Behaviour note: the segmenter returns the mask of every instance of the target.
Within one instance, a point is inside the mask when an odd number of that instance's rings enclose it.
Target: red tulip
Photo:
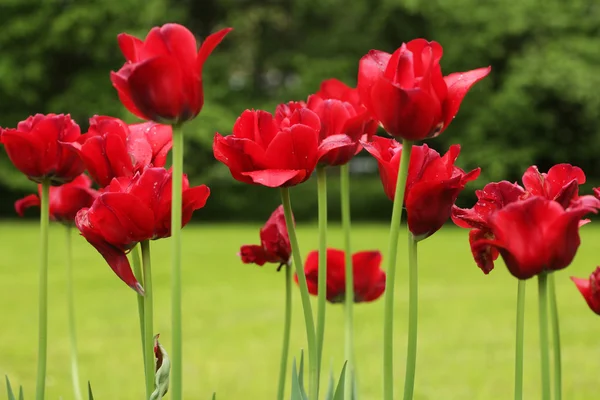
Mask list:
[[[260,231],[261,245],[245,245],[241,247],[239,255],[244,263],[254,263],[261,266],[268,262],[271,263],[288,264],[291,256],[291,247],[284,215],[283,206],[280,205],[272,214]]]
[[[78,211],[83,208],[91,206],[94,200],[98,195],[97,191],[91,188],[92,181],[87,175],[82,174],[69,183],[56,187],[50,187],[49,194],[49,207],[50,219],[68,225],[72,224]],[[40,207],[40,196],[31,194],[15,202],[15,209],[18,215],[22,217],[28,207]],[[41,196],[41,185],[38,185],[38,190]]]
[[[0,129],[0,138],[12,163],[31,180],[38,183],[49,180],[52,185],[58,185],[72,181],[84,171],[85,167],[75,154],[65,148],[63,143],[74,142],[80,137],[80,127],[67,115],[59,115],[51,114],[45,115],[37,114],[19,123],[16,129]]]
[[[597,267],[595,271],[590,275],[589,279],[584,279],[573,277],[571,278],[586,301],[591,310],[600,316],[600,267]]]
[[[571,263],[580,244],[579,231],[579,223],[583,216],[591,212],[596,213],[596,207],[584,206],[579,205],[565,209],[557,202],[540,196],[534,196],[527,199],[511,203],[491,215],[488,221],[494,239],[481,239],[473,244],[473,248],[491,246],[500,252],[511,274],[519,279],[528,279],[542,272],[563,269]]]
[[[426,145],[413,146],[411,156],[405,193],[404,202],[407,212],[408,225],[411,232],[416,238],[421,240],[431,235],[441,228],[450,216],[452,207],[456,199],[467,183],[476,179],[480,172],[479,168],[466,173],[454,164],[460,152],[460,145],[453,145],[443,157],[437,152]],[[365,148],[378,162],[380,175],[386,194],[390,200],[394,201],[398,172],[402,150],[402,145],[395,140],[376,136],[371,143],[362,143]]]
[[[442,56],[442,47],[438,42],[416,39],[404,44],[392,54],[376,50],[372,50],[360,60],[357,86],[362,102],[373,116],[391,136],[411,140],[420,140],[438,136],[446,129],[456,114],[465,95],[474,84],[489,74],[491,67],[483,68],[461,73],[453,73],[443,78],[439,62]]]
[[[385,287],[386,276],[384,271],[380,267],[382,257],[380,251],[362,251],[353,254],[352,256],[354,283],[354,302],[368,302],[376,300],[383,294]],[[342,303],[345,299],[345,252],[341,250],[328,248],[327,251],[327,285],[326,296],[328,302],[335,303]],[[306,260],[304,269],[310,294],[317,295],[318,291],[318,251],[311,251]],[[296,283],[298,281],[297,275],[295,276]]]
[[[352,88],[337,79],[332,78],[322,82],[319,90],[316,94],[325,99],[334,99],[343,101],[352,104],[357,110],[363,108],[357,88]]]
[[[545,197],[551,200],[555,200],[565,208],[569,207],[572,201],[578,199],[578,193],[579,185],[584,184],[586,180],[585,174],[579,167],[575,167],[569,164],[559,164],[550,168],[548,173],[540,173],[536,165],[528,168],[522,178],[525,189],[532,195]]]
[[[136,172],[140,172],[147,167],[163,167],[166,163],[167,155],[172,146],[172,128],[168,125],[162,125],[150,122],[128,125],[119,119],[105,116],[94,116],[90,121],[90,127],[87,133],[83,135],[75,142],[69,144],[84,162],[92,178],[102,187],[109,185],[113,178],[124,177],[132,177]]]
[[[593,189],[594,195],[596,198],[600,199],[600,187]]]
[[[319,144],[320,121],[318,116],[312,111],[299,107],[289,117],[283,116],[277,120],[269,113],[265,111],[246,110],[237,120],[233,128],[233,134],[225,137],[217,133],[214,138],[213,149],[215,158],[227,165],[234,179],[242,182],[258,184],[269,187],[287,187],[296,185],[307,180],[314,170],[320,157],[331,150],[344,145],[337,137],[326,140]]]
[[[464,228],[471,228],[469,235],[469,240],[473,256],[477,264],[482,271],[487,275],[494,267],[494,262],[497,258],[499,254],[495,247],[478,245],[474,246],[475,243],[482,239],[495,239],[489,224],[489,219],[491,215],[511,203],[525,199],[529,195],[522,187],[515,183],[505,181],[488,183],[482,190],[477,190],[475,193],[478,199],[477,203],[470,209],[463,209],[456,206],[452,206],[452,219],[457,226]]]
[[[119,95],[120,100],[129,111],[141,118],[162,123],[175,124],[190,120],[200,113],[204,101],[202,75],[203,65],[211,53],[232,28],[226,28],[208,36],[198,51],[195,36],[183,26],[171,23],[151,29],[144,41],[124,33],[118,36],[119,46],[126,60],[124,66],[117,72],[111,72],[111,80]]]
[[[132,273],[126,253],[139,242],[167,237],[171,235],[171,228],[172,172],[161,168],[147,168],[142,173],[138,173],[132,178],[116,178],[94,202],[90,208],[84,208],[77,213],[75,223],[87,241],[98,250],[119,278],[140,293],[144,292]],[[204,207],[210,191],[205,185],[190,188],[188,179],[184,175],[182,197],[182,227],[190,221],[193,211]]]

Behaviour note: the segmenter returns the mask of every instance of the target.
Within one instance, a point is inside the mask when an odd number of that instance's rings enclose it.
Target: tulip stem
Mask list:
[[[47,320],[48,276],[48,245],[49,211],[49,195],[50,181],[46,179],[42,182],[40,228],[40,252],[38,312],[39,310],[38,353],[37,373],[36,388],[36,400],[43,400],[45,396],[45,385],[47,358]]]
[[[180,125],[173,125],[172,165],[172,193],[171,216],[172,254],[171,288],[172,304],[172,346],[171,369],[171,383],[170,387],[172,400],[182,400],[182,386],[183,382],[182,375],[182,296],[181,247],[182,205],[182,190],[183,156],[184,146],[182,129]]]
[[[404,139],[402,152],[396,186],[391,219],[388,252],[388,261],[386,285],[384,311],[383,363],[384,400],[393,400],[394,383],[393,364],[393,327],[394,305],[394,291],[396,264],[399,233],[405,189],[412,146],[412,142]]]
[[[309,362],[309,399],[317,399],[318,366],[317,365],[317,352],[314,321],[312,309],[310,301],[306,277],[303,269],[303,265],[294,224],[289,188],[283,187],[281,190],[282,203],[284,210],[285,219],[292,250],[293,262],[297,276],[304,316],[308,346]]]
[[[418,242],[409,230],[408,233],[408,249],[409,271],[409,301],[408,324],[408,337],[406,363],[404,395],[404,400],[410,400],[413,398],[416,367],[417,345],[418,306],[418,265],[417,260],[418,254],[417,250]]]
[[[145,327],[144,320],[144,297],[138,294],[137,295],[138,311],[140,330],[142,349],[143,360],[145,360],[145,339],[144,331]],[[143,282],[143,276],[140,256],[138,246],[137,244],[130,252],[132,260],[133,268],[133,272],[135,277],[138,282]],[[144,362],[144,369],[146,366],[145,361]]]
[[[344,234],[345,262],[345,275],[346,279],[345,298],[345,348],[346,370],[344,386],[344,396],[345,400],[351,400],[353,396],[355,374],[353,360],[354,362],[353,323],[354,285],[351,244],[351,218],[350,195],[350,176],[348,163],[340,166],[340,182],[341,212],[342,226]]]
[[[326,305],[327,279],[327,200],[326,169],[322,166],[317,166],[317,173],[318,199],[318,227],[319,231],[318,268],[318,303],[316,332],[317,346],[317,363],[318,373],[320,377],[325,327]]]
[[[149,399],[154,389],[154,356],[153,349],[154,345],[153,320],[153,294],[150,249],[150,242],[147,240],[141,242],[141,246],[144,283],[144,354],[146,393],[146,398]]]
[[[548,321],[548,308],[547,285],[547,272],[541,272],[538,276],[539,308],[539,319],[540,341],[541,370],[542,388],[542,400],[551,400],[550,381],[549,354]]]
[[[285,395],[285,387],[287,372],[287,367],[289,348],[291,326],[292,304],[292,273],[290,264],[284,265],[285,271],[285,311],[284,324],[283,339],[278,388],[277,396],[277,400],[283,400]]]
[[[67,224],[65,237],[66,247],[66,275],[67,297],[67,303],[69,323],[70,343],[71,368],[72,380],[74,395],[76,400],[82,400],[82,395],[79,377],[78,356],[76,332],[76,319],[75,310],[73,281],[72,264],[72,241],[71,226]]]
[[[562,372],[560,331],[558,310],[556,296],[554,273],[550,273],[549,276],[548,288],[549,292],[550,312],[551,323],[552,327],[553,339],[554,363],[554,400],[561,400],[562,396]]]
[[[519,280],[518,285],[517,311],[516,324],[516,336],[515,359],[515,379],[514,396],[515,400],[522,400],[523,396],[523,373],[524,327],[525,304],[526,284],[526,280]]]

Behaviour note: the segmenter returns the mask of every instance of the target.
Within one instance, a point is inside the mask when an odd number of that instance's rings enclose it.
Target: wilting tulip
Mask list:
[[[277,120],[269,113],[265,111],[245,110],[237,120],[233,128],[233,135],[223,136],[217,133],[214,138],[213,147],[214,157],[228,167],[234,179],[242,182],[258,184],[269,187],[287,187],[296,185],[307,180],[315,169],[319,159],[330,150],[343,146],[345,142],[336,137],[328,139],[319,144],[319,134],[321,126],[318,115],[305,108],[297,108],[289,117],[283,116]]]
[[[460,152],[460,146],[454,144],[442,158],[438,152],[425,145],[413,147],[411,156],[405,193],[404,202],[407,212],[408,225],[411,232],[417,239],[423,239],[431,235],[441,228],[451,215],[451,210],[456,199],[467,183],[476,179],[480,172],[479,168],[466,173],[454,164]],[[380,176],[386,194],[390,200],[394,200],[398,172],[402,151],[402,145],[395,140],[381,137],[374,137],[372,142],[363,144],[366,150],[378,161]]]
[[[49,194],[49,211],[50,219],[68,225],[73,224],[76,215],[79,210],[86,207],[90,207],[95,199],[99,195],[97,191],[91,188],[92,179],[82,174],[69,183],[56,187],[50,187]],[[15,209],[18,215],[22,217],[28,207],[40,207],[40,196],[31,194],[15,202]],[[41,194],[41,185],[38,185],[38,190]]]
[[[565,268],[572,262],[580,243],[579,231],[580,221],[585,214],[598,212],[596,207],[578,204],[565,210],[558,202],[539,196],[534,196],[521,201],[511,203],[491,215],[488,221],[493,239],[482,239],[473,243],[473,250],[487,246],[497,249],[502,256],[511,274],[519,279],[527,279],[546,271],[552,271]]]
[[[136,172],[140,172],[147,167],[163,167],[166,163],[168,153],[172,146],[172,126],[148,122],[129,125],[119,119],[105,116],[96,116],[90,119],[90,127],[87,133],[83,135],[75,142],[69,144],[70,148],[77,153],[84,163],[92,178],[102,187],[109,185],[113,178],[126,177],[132,177]]]
[[[383,294],[385,287],[386,276],[384,271],[380,267],[382,257],[380,251],[362,251],[353,254],[352,256],[354,283],[354,302],[368,302],[376,300]],[[341,250],[328,248],[327,251],[327,284],[326,297],[329,302],[334,303],[340,303],[345,301],[345,252]],[[317,295],[318,291],[318,251],[311,251],[306,260],[304,270],[308,285],[309,294]],[[296,275],[296,282],[299,280]]]
[[[4,129],[0,128],[0,139],[5,148],[9,158],[14,165],[31,180],[38,183],[49,180],[51,185],[59,185],[72,181],[84,171],[85,167],[79,158],[65,147],[64,143],[75,142],[80,136],[80,127],[67,115],[59,115],[51,114],[45,115],[37,114],[19,123],[16,129],[8,128]]]
[[[281,265],[288,264],[291,256],[291,247],[285,220],[283,206],[280,205],[272,214],[260,231],[261,245],[242,245],[239,255],[244,263],[254,263],[261,266],[267,263],[278,263]]]
[[[438,42],[416,39],[404,44],[392,54],[377,50],[372,50],[360,60],[357,86],[362,102],[376,120],[380,122],[384,129],[392,136],[409,140],[420,140],[437,136],[446,129],[456,114],[465,95],[474,84],[489,74],[490,67],[459,73],[454,73],[444,77],[439,63],[442,56],[442,47]]]
[[[142,294],[142,289],[132,273],[126,253],[140,241],[170,237],[171,230],[172,173],[162,168],[147,168],[142,173],[138,173],[132,178],[115,178],[102,194],[98,196],[90,208],[84,208],[77,213],[75,220],[76,225],[88,242],[98,250],[119,278]],[[188,179],[184,175],[182,193],[182,226],[186,225],[192,217],[193,211],[204,207],[210,192],[207,186],[203,185],[190,188]]]
[[[199,49],[194,35],[186,28],[177,24],[166,24],[161,27],[155,27],[150,30],[144,41],[124,33],[118,36],[119,46],[126,60],[125,65],[117,72],[111,72],[111,80],[119,95],[120,100],[127,109],[140,118],[161,123],[175,124],[193,119],[201,110],[204,100],[202,74],[203,66],[209,56],[231,28],[223,29],[207,37]]]
[[[586,301],[591,310],[600,316],[600,267],[597,267],[592,273],[588,279],[584,279],[580,278],[572,277],[571,278]]]

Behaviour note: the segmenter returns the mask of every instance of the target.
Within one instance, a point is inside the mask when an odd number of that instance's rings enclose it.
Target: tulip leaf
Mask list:
[[[304,398],[308,398],[308,396],[305,390],[304,383],[304,374],[303,376],[304,368],[304,355],[303,350],[301,350],[299,366],[298,377],[298,381],[301,393],[302,393],[303,397]]]
[[[212,396],[212,400],[216,400],[216,392],[214,392]]]
[[[293,363],[292,368],[292,372],[291,395],[291,400],[305,400],[305,397],[303,395],[300,385],[299,381],[299,377],[296,366],[296,362],[295,357]]]
[[[93,395],[90,381],[88,381],[88,396],[89,400],[94,400],[94,399]]]
[[[24,395],[23,388],[24,387],[20,386],[19,391],[19,400],[24,400]]]
[[[12,389],[8,376],[5,376],[6,380],[7,390],[8,396],[8,400],[16,400],[15,396]]]
[[[343,400],[344,398],[344,385],[345,377],[347,362],[345,362],[343,366],[335,393],[332,400]]]
[[[331,367],[330,370],[328,387],[327,392],[325,396],[325,400],[332,400],[334,395],[334,389],[335,385],[333,371],[333,367]]]
[[[154,336],[154,350],[156,361],[156,366],[155,381],[156,389],[151,395],[149,400],[158,400],[164,397],[167,392],[169,387],[170,367],[170,360],[164,347],[159,343],[158,339],[159,335]],[[213,394],[213,399],[215,398],[215,394]]]

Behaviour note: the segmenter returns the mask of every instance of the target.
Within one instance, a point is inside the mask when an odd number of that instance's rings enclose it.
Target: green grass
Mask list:
[[[236,255],[241,244],[257,242],[259,224],[252,226],[225,225],[189,226],[184,231],[184,391],[186,399],[208,399],[214,390],[220,399],[271,399],[275,396],[283,315],[283,273],[275,273],[275,266],[242,265]],[[415,399],[468,400],[511,399],[513,391],[514,332],[517,283],[500,263],[488,277],[478,270],[471,259],[466,231],[448,226],[420,245],[420,330]],[[142,399],[144,387],[135,293],[118,279],[100,257],[82,238],[76,238],[74,253],[81,377],[92,382],[96,399]],[[0,375],[8,374],[14,386],[24,385],[29,400],[33,396],[36,366],[38,237],[36,224],[0,222],[0,306],[2,321],[0,332]],[[591,312],[569,279],[570,275],[587,276],[600,261],[597,246],[600,241],[600,229],[588,225],[582,228],[583,243],[572,267],[556,274],[563,335],[564,397],[569,400],[588,400],[597,397],[600,344],[600,318]],[[50,242],[50,315],[47,399],[72,399],[70,378],[65,299],[63,230],[53,225]],[[362,400],[381,399],[381,351],[383,300],[375,302],[356,306],[356,342],[360,392]],[[170,345],[169,285],[170,251],[168,239],[152,243],[155,290],[155,323],[168,352]],[[536,286],[533,280],[527,286],[525,369],[525,398],[540,398]],[[398,399],[403,385],[407,302],[406,290],[405,235],[400,240],[395,329],[396,395]],[[343,306],[331,304],[328,309],[324,364],[338,372],[343,362]],[[388,230],[386,225],[355,225],[353,240],[356,250],[380,248],[385,256]],[[298,354],[305,344],[299,297],[295,294],[291,354]],[[317,246],[316,226],[301,226],[298,231],[303,255]],[[331,246],[341,246],[342,240],[338,226],[329,233]]]

